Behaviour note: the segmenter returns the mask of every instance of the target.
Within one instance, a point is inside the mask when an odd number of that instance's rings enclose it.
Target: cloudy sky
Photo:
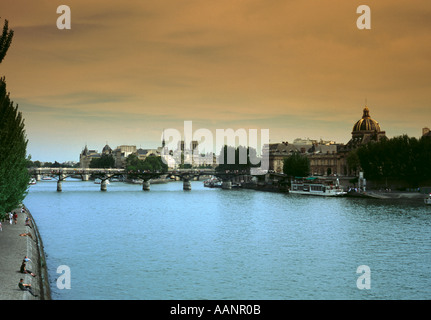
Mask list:
[[[193,121],[193,129],[206,128],[215,133],[215,129],[270,129],[270,142],[292,141],[297,137],[330,140],[347,144],[354,123],[360,119],[366,100],[372,118],[378,121],[389,137],[405,134],[419,137],[423,127],[431,125],[431,0],[367,0],[363,1],[327,0],[157,0],[94,1],[74,0],[0,0],[0,26],[6,18],[16,34],[6,57],[0,67],[0,75],[5,77],[12,99],[23,113],[29,142],[28,151],[33,160],[50,161],[78,160],[84,145],[100,151],[107,142],[112,148],[124,144],[151,148],[159,146],[162,129],[175,128],[182,132],[184,121]],[[57,7],[63,4],[71,6],[72,30],[57,30]],[[363,4],[371,8],[371,30],[359,30],[356,25],[358,6]]]

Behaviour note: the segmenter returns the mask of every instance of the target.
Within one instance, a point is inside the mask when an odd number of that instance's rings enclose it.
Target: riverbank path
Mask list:
[[[26,226],[25,221],[27,214],[22,213],[20,209],[15,210],[18,216],[16,225],[13,221],[11,225],[8,219],[2,222],[2,229],[0,232],[0,300],[40,300],[39,276],[38,263],[39,256],[38,255],[36,240],[36,235],[32,227]],[[36,277],[26,274],[20,273],[21,263],[26,255],[31,261],[27,262],[26,269],[36,273]],[[24,283],[31,284],[33,292],[39,297],[35,297],[29,292],[20,290],[18,284],[21,278],[24,279]],[[29,236],[21,236],[21,234],[32,234],[32,238]]]

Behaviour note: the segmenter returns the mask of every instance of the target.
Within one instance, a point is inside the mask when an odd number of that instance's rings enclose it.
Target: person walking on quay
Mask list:
[[[24,260],[23,260],[20,270],[20,272],[25,274],[29,274],[34,277],[36,277],[36,275],[31,271],[26,269],[26,264]]]
[[[13,214],[14,225],[15,224],[17,224],[17,220],[18,216],[16,212]]]
[[[2,231],[2,224],[0,220],[0,231]]]
[[[23,279],[20,279],[18,286],[22,291],[26,291],[30,292],[33,296],[37,297],[39,295],[35,295],[32,290],[31,284],[25,284]]]
[[[13,216],[12,212],[9,212],[9,219],[10,225],[12,225],[13,217]]]

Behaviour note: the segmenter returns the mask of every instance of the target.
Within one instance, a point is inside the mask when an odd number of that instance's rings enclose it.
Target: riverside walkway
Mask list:
[[[45,262],[43,254],[42,244],[38,234],[37,228],[30,213],[22,213],[20,209],[13,211],[18,214],[17,223],[10,224],[8,219],[2,222],[2,231],[0,231],[0,300],[41,300],[50,299],[49,289],[46,270],[43,266]],[[26,255],[31,261],[27,262],[26,268],[36,274],[36,277],[26,274],[20,273],[21,263]],[[18,284],[21,278],[24,279],[24,283],[31,284],[33,292],[38,297],[34,297],[30,292],[20,290]],[[25,220],[27,216],[31,219],[30,227],[25,225]],[[32,237],[19,235],[30,233]]]

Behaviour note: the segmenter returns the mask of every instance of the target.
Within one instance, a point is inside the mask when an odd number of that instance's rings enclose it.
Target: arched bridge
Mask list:
[[[121,176],[126,177],[129,179],[138,179],[142,180],[143,190],[147,191],[150,190],[150,180],[162,177],[169,177],[183,181],[183,190],[191,190],[191,186],[190,181],[195,179],[199,180],[200,176],[214,176],[223,181],[226,189],[230,189],[232,185],[231,181],[236,177],[243,175],[249,175],[249,173],[245,171],[234,171],[218,172],[213,169],[182,169],[170,170],[166,172],[140,171],[128,171],[124,169],[83,168],[30,168],[29,173],[38,181],[42,180],[45,177],[51,177],[57,179],[57,191],[62,192],[62,181],[69,177],[80,177],[83,181],[87,181],[92,178],[101,180],[101,191],[107,191],[107,180],[112,178]]]

